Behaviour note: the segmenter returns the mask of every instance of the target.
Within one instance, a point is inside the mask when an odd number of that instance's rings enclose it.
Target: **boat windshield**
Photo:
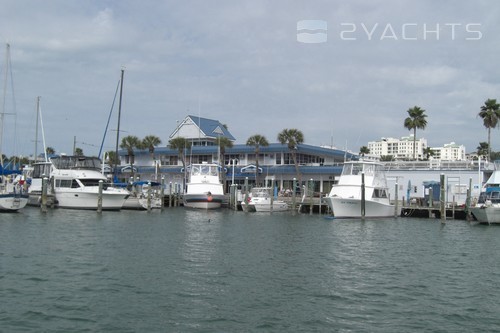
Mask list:
[[[191,174],[194,176],[218,176],[218,172],[217,165],[210,165],[206,164],[208,165],[194,165],[191,170]]]
[[[101,162],[98,158],[94,157],[74,156],[62,156],[56,157],[51,159],[52,162],[57,169],[84,169],[97,170],[101,170]]]
[[[42,178],[43,174],[44,175],[48,177],[50,176],[51,168],[51,163],[41,163],[37,164],[34,164],[33,167],[32,177],[35,178]]]
[[[363,171],[366,175],[370,175],[372,176],[379,172],[383,170],[381,165],[366,163],[346,163],[343,168],[342,175],[360,175]]]

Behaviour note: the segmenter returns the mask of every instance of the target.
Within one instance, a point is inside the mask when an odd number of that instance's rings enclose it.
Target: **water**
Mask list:
[[[225,210],[205,212],[178,208],[148,213],[131,211],[97,213],[72,210],[54,210],[44,215],[35,208],[30,208],[19,214],[0,214],[0,332],[473,332],[500,332],[499,292],[500,272],[500,227],[471,224],[464,221],[448,221],[444,226],[436,219],[330,220],[318,215],[265,214],[236,212]]]

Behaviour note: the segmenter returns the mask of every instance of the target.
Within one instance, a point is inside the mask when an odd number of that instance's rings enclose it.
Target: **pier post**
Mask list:
[[[148,212],[151,211],[151,182],[148,182],[147,199],[147,210]]]
[[[169,182],[169,208],[173,207],[172,206],[172,182]]]
[[[442,174],[440,176],[440,202],[441,222],[444,223],[445,223],[446,217],[446,212],[445,197],[446,199],[445,192],[445,176],[446,175]]]
[[[466,206],[466,218],[469,223],[472,219],[471,212],[471,205],[472,183],[472,178],[469,178],[469,187],[467,191]]]
[[[363,171],[361,174],[361,218],[365,218],[366,211],[365,208],[366,201],[365,200],[365,175]]]
[[[249,188],[248,181],[249,181],[248,177],[245,177],[244,184],[244,194],[245,192],[244,199],[244,208],[242,205],[242,209],[246,212],[248,211],[248,204],[249,192]]]
[[[178,195],[178,185],[176,181],[174,184],[174,206],[176,207],[179,205],[178,198],[179,200]]]
[[[161,178],[161,188],[160,192],[161,200],[161,210],[163,210],[164,206],[164,199],[165,189],[164,191],[165,183],[165,178],[163,175]]]
[[[232,184],[232,185],[234,188],[234,210],[237,211],[238,209],[238,185],[236,184]]]
[[[235,198],[234,185],[231,185],[230,188],[229,203],[229,207],[230,209],[234,208],[235,204],[234,206]]]
[[[433,199],[433,189],[431,186],[429,189],[429,200],[428,204],[430,208],[428,212],[429,216],[430,219],[432,216],[432,209],[434,204]]]
[[[98,183],[98,194],[97,207],[97,211],[98,213],[102,213],[102,199],[103,185],[103,181],[101,178]]]
[[[313,203],[314,185],[313,180],[311,177],[310,182],[308,185],[308,189],[310,201],[310,215],[312,215],[313,211]]]
[[[395,206],[394,217],[398,217],[399,213],[398,215],[398,184],[396,181],[395,186]],[[404,203],[404,200],[403,201]]]
[[[292,210],[293,214],[295,214],[296,204],[296,195],[297,179],[295,178],[293,178],[293,182],[292,197]]]
[[[47,211],[47,195],[48,179],[44,174],[42,177],[42,185],[41,204],[41,211],[44,213],[48,212]]]

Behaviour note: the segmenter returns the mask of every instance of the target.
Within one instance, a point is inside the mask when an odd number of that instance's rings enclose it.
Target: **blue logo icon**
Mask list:
[[[302,20],[297,22],[297,41],[303,43],[325,43],[327,40],[327,22],[322,20]]]

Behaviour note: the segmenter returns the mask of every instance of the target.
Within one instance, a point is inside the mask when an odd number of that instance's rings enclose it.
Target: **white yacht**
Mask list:
[[[50,159],[52,166],[51,178],[54,183],[54,194],[60,208],[87,209],[97,209],[98,204],[99,180],[103,180],[102,203],[102,210],[120,210],[129,194],[128,190],[121,188],[113,188],[108,180],[101,172],[101,163],[99,159],[94,157],[76,156],[58,156]]]
[[[324,199],[332,210],[333,214],[336,218],[381,217],[387,217],[394,216],[395,212],[395,208],[390,202],[387,182],[383,165],[375,162],[367,161],[354,161],[345,163],[338,184],[333,185],[329,195]],[[364,185],[365,190],[364,199],[365,199],[364,216],[362,212],[362,175],[364,174]]]
[[[282,200],[278,200],[273,197],[273,188],[269,187],[253,187],[250,196],[248,197],[248,201],[247,207],[248,211],[265,212],[280,211],[284,211],[288,210],[288,204]]]
[[[484,185],[476,205],[471,208],[471,213],[479,223],[488,224],[496,224],[500,223],[500,161],[495,161],[495,170]]]
[[[190,172],[189,181],[187,184],[187,190],[183,196],[184,206],[192,208],[211,209],[221,208],[220,207],[225,198],[222,184],[219,177],[219,165],[215,164],[201,163],[203,164],[192,164],[190,167]]]

